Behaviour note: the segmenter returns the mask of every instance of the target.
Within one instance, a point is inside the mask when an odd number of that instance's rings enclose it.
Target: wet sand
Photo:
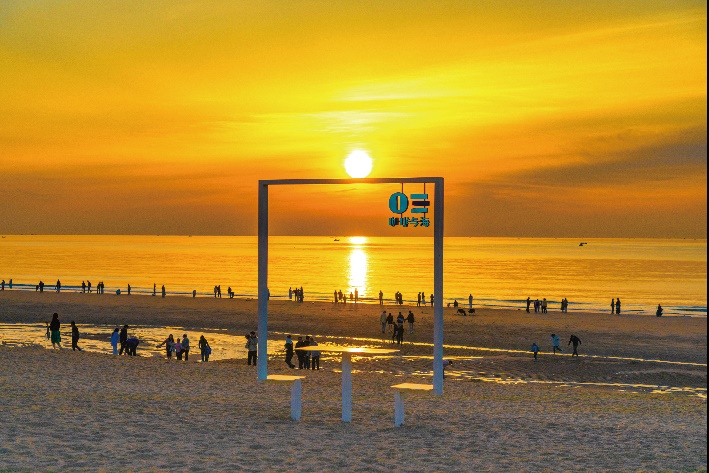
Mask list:
[[[290,421],[288,388],[261,384],[243,358],[200,364],[194,351],[189,363],[168,362],[155,357],[118,357],[94,353],[0,346],[0,470],[35,471],[429,471],[691,471],[707,467],[706,388],[706,318],[680,318],[571,313],[528,314],[523,310],[479,310],[475,317],[460,317],[451,309],[445,310],[445,356],[455,360],[447,374],[443,397],[421,394],[406,400],[406,425],[394,428],[392,385],[404,382],[431,382],[432,308],[384,306],[395,315],[413,310],[417,320],[414,335],[407,334],[399,357],[355,360],[353,423],[340,422],[340,376],[338,362],[328,359],[321,370],[304,373],[302,422]],[[0,291],[0,323],[44,323],[57,311],[63,323],[106,325],[108,331],[121,324],[183,327],[191,331],[194,346],[202,329],[221,329],[238,336],[258,327],[255,300],[25,292]],[[381,306],[275,301],[269,305],[269,329],[279,344],[283,333],[314,334],[323,342],[360,338],[364,344],[390,346],[389,333],[382,339],[379,321]],[[571,332],[583,339],[578,360],[569,357],[566,344]],[[560,334],[564,354],[550,355],[550,333]],[[292,373],[279,357],[268,362],[270,373]],[[536,364],[528,350],[534,340],[543,350]]]

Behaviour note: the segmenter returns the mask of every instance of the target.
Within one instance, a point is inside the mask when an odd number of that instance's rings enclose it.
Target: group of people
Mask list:
[[[288,292],[289,296],[289,300],[292,300],[294,296],[295,297],[295,301],[298,302],[303,303],[304,301],[304,291],[302,286],[299,288],[292,289],[292,287],[289,287],[289,291]]]
[[[621,311],[621,302],[620,298],[615,298],[617,299],[612,299],[610,306],[611,306],[611,314],[613,314],[620,315]]]
[[[548,306],[547,299],[543,298],[541,301],[537,299],[533,301],[534,313],[544,313],[546,314],[548,310]],[[530,313],[530,305],[532,305],[532,301],[529,296],[526,301],[526,312]]]
[[[292,363],[293,355],[297,356],[298,362],[298,369],[320,370],[320,359],[321,353],[317,349],[311,350],[295,350],[304,347],[317,347],[318,344],[313,336],[306,336],[304,340],[302,336],[298,336],[298,341],[294,344],[292,340],[292,336],[288,334],[284,345],[285,351],[285,362],[291,369],[295,369],[296,365]]]
[[[92,293],[92,284],[90,280],[82,281],[81,285],[82,293]],[[103,294],[104,292],[105,286],[103,281],[100,281],[96,286],[96,294]],[[127,290],[129,295],[131,289],[129,284]],[[60,286],[59,280],[56,285]]]
[[[61,324],[58,313],[54,312],[51,321],[47,323],[46,336],[52,342],[52,347],[61,349]],[[77,345],[80,338],[80,332],[73,319],[70,323],[71,327],[71,345],[73,351],[84,351]]]
[[[175,352],[176,360],[181,361],[183,360],[187,362],[189,358],[190,346],[190,341],[186,333],[184,333],[180,341],[179,335],[176,340],[171,333],[167,338],[161,343],[156,346],[158,348],[165,347],[167,360],[171,360],[172,356]],[[203,334],[198,343],[198,348],[200,349],[201,359],[202,362],[208,362],[211,354],[212,350]]]
[[[6,283],[4,279],[2,279],[2,281],[0,283],[0,290],[4,291],[5,289],[5,285]],[[12,289],[13,284],[13,280],[11,279],[9,279],[9,289]]]
[[[404,329],[404,323],[408,321],[409,330],[409,334],[413,334],[414,330],[415,316],[410,309],[408,315],[405,317],[400,311],[395,322],[393,315],[384,311],[381,312],[380,319],[381,329],[382,333],[386,333],[388,326],[388,331],[392,333],[392,343],[396,343],[400,345],[403,343]]]
[[[567,345],[573,345],[573,351],[571,356],[579,357],[578,351],[578,347],[581,343],[580,338],[574,334],[572,334],[569,340]],[[557,334],[553,333],[551,335],[550,341],[552,345],[552,351],[555,355],[557,351],[561,353],[562,351],[560,344],[560,338]],[[537,360],[540,349],[536,342],[534,342],[530,350],[533,354],[535,363]]]
[[[340,303],[346,304],[347,302],[348,296],[345,292],[343,295],[342,289],[338,291],[334,291],[333,295],[335,304]],[[354,291],[349,293],[349,297],[350,303],[355,303],[355,304],[359,302],[359,293],[356,287]]]

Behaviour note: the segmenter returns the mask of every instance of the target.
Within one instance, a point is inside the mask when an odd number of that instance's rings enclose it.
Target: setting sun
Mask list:
[[[365,151],[359,150],[355,150],[349,154],[345,161],[345,169],[348,175],[353,178],[363,178],[368,176],[372,169],[372,159]]]

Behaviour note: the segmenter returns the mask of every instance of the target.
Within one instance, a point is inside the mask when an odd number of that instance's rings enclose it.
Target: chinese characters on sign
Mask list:
[[[399,214],[399,217],[389,217],[389,226],[416,227],[430,227],[430,219],[426,216],[430,203],[427,193],[411,194],[411,202],[407,195],[402,192],[396,192],[389,197],[389,207],[392,213]],[[412,207],[410,212],[417,215],[409,217],[402,215],[409,209],[409,203]]]

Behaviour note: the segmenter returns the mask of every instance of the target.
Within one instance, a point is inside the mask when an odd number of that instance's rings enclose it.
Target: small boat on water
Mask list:
[[[579,246],[583,246],[589,244],[586,242],[581,242],[580,241]]]

